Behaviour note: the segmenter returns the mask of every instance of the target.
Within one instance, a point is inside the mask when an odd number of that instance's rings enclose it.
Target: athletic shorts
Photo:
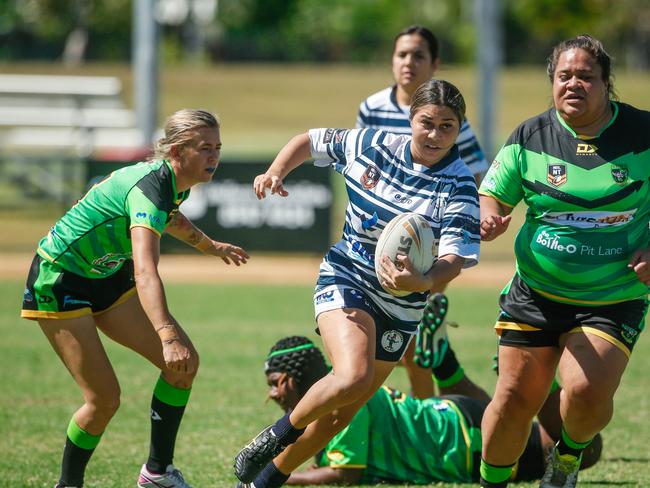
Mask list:
[[[512,479],[515,481],[523,481],[539,479],[544,475],[544,453],[541,442],[541,437],[539,424],[534,422],[524,451],[515,466]],[[466,421],[468,429],[480,429],[482,419],[487,403],[462,395],[444,395],[440,398],[448,400],[454,404],[462,414]],[[478,483],[480,476],[481,451],[475,451],[471,454],[473,459],[472,480]]]
[[[537,293],[521,280],[519,275],[515,275],[507,292],[500,297],[500,305],[501,311],[495,327],[500,337],[499,345],[534,347],[558,347],[562,335],[568,333],[587,333],[599,336],[613,344],[629,356],[644,327],[644,321],[648,306],[646,298],[599,306],[584,306],[568,304],[553,301]]]
[[[353,308],[362,310],[369,314],[374,320],[376,333],[375,359],[390,362],[398,362],[402,357],[416,330],[388,316],[371,303],[362,290],[344,285],[334,284],[332,285],[317,285],[314,297],[315,315],[317,319],[320,314],[327,311],[346,308]]]
[[[80,276],[65,270],[57,264],[44,259],[37,254],[33,260],[28,276],[24,293],[21,316],[33,320],[41,318],[56,319],[66,319],[101,313],[125,301],[136,293],[133,269],[133,262],[129,260],[114,274],[106,278],[98,279],[92,279]]]

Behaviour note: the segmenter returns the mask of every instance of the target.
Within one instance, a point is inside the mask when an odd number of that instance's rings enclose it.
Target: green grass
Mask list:
[[[303,334],[319,341],[313,330],[311,286],[168,285],[167,289],[171,308],[189,333],[200,352],[202,364],[178,441],[176,461],[193,484],[202,488],[233,486],[232,459],[239,448],[264,425],[279,416],[280,410],[272,403],[265,404],[266,387],[261,363],[273,342],[284,335]],[[0,466],[4,486],[37,487],[52,485],[57,477],[66,427],[72,413],[82,401],[78,390],[36,325],[17,317],[23,286],[19,282],[0,283],[0,356],[2,360],[0,379],[4,392],[0,400],[0,435],[3,444]],[[106,340],[106,346],[122,385],[122,405],[105,434],[87,473],[87,488],[133,486],[140,466],[146,457],[149,431],[148,413],[150,397],[157,374],[154,368],[138,356]],[[650,486],[650,453],[646,444],[650,438],[650,399],[647,394],[647,371],[650,367],[650,343],[645,336],[638,345],[618,393],[614,419],[604,432],[604,458],[599,465],[581,475],[581,482],[589,486]],[[451,288],[451,319],[461,322],[461,328],[452,330],[452,340],[459,357],[469,375],[488,389],[492,390],[495,380],[490,368],[495,342],[492,326],[498,291],[455,289]],[[387,383],[400,388],[407,388],[404,371],[396,371]]]

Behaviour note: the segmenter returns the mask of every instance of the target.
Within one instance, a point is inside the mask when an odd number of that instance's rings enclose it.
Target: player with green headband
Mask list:
[[[424,400],[415,399],[389,387],[383,386],[356,415],[350,424],[332,439],[316,457],[314,466],[306,471],[292,473],[286,484],[291,485],[344,484],[351,485],[387,482],[425,484],[441,481],[463,483],[477,481],[481,446],[480,420],[489,396],[466,376],[450,346],[441,362],[432,370],[442,395]],[[305,337],[294,336],[281,339],[271,349],[264,366],[269,388],[269,395],[286,413],[291,410],[313,383],[330,373],[330,369],[318,347]],[[540,422],[533,425],[526,450],[520,459],[512,479],[527,480],[540,478],[544,471],[545,453],[552,448],[559,433],[560,417],[557,408],[558,390],[551,394],[540,414]],[[583,467],[592,466],[599,458],[602,445],[599,438],[583,459]],[[256,483],[247,485],[239,482],[238,487],[264,488]]]

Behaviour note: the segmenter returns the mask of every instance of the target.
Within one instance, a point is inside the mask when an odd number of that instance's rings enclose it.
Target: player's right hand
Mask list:
[[[191,351],[180,338],[162,341],[163,351],[163,357],[166,365],[169,370],[177,372],[190,374],[194,372],[195,366],[192,360]]]
[[[495,239],[506,231],[511,220],[511,215],[504,216],[496,215],[491,215],[481,220],[480,226],[480,235],[482,241],[490,241]]]
[[[276,175],[270,175],[265,173],[255,177],[253,184],[253,189],[258,199],[262,199],[266,197],[266,188],[270,189],[272,194],[278,194],[283,197],[287,197],[289,193],[283,188],[283,179]]]

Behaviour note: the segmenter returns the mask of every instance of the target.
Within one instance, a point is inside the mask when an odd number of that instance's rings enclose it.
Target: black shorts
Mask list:
[[[535,422],[532,426],[530,434],[524,451],[513,470],[514,481],[523,481],[539,479],[544,475],[544,453],[541,442],[540,426]],[[455,404],[464,417],[469,429],[475,428],[480,429],[483,415],[487,404],[481,401],[462,395],[445,395],[440,398],[448,400]],[[480,471],[481,451],[476,451],[472,453],[473,463],[472,480],[478,482],[480,478]]]
[[[114,274],[106,278],[92,279],[80,276],[65,270],[55,263],[46,260],[37,254],[33,260],[30,268],[24,293],[21,316],[33,320],[41,318],[56,319],[66,319],[101,313],[131,297],[136,294],[133,266],[133,262],[129,260]]]
[[[335,309],[350,308],[360,309],[366,312],[373,318],[375,325],[375,359],[390,362],[398,362],[402,357],[407,347],[417,330],[391,318],[374,306],[361,289],[336,284],[323,286],[317,285],[314,298],[316,317],[321,313]],[[318,327],[315,331],[320,335]]]
[[[598,335],[616,346],[629,356],[644,327],[644,321],[648,306],[647,300],[640,299],[599,306],[584,306],[561,303],[548,299],[533,290],[515,274],[507,293],[501,295],[500,300],[501,313],[495,326],[500,337],[500,345],[535,347],[558,347],[562,335],[568,333],[586,333]]]

